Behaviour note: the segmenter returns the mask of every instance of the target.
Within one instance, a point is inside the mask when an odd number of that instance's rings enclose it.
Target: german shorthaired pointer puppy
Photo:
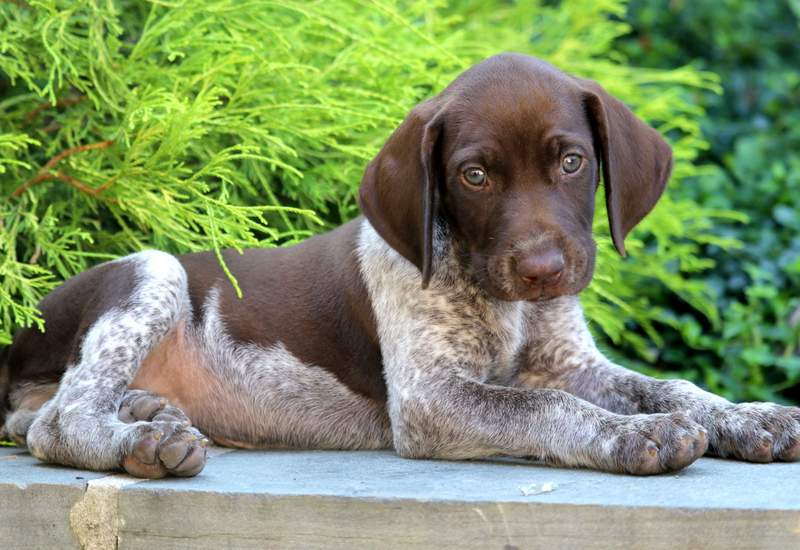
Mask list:
[[[764,403],[734,404],[680,380],[656,380],[614,365],[599,353],[587,328],[576,295],[591,281],[596,249],[591,233],[595,195],[602,171],[612,239],[621,254],[625,235],[651,210],[664,189],[671,170],[671,152],[664,140],[594,82],[577,79],[531,57],[504,53],[467,70],[439,95],[415,107],[366,169],[359,195],[364,217],[293,247],[223,254],[245,293],[238,300],[211,252],[179,256],[149,250],[95,267],[63,284],[40,303],[48,331],[22,329],[5,353],[6,433],[41,460],[96,470],[121,469],[140,477],[193,476],[204,468],[206,437],[222,445],[250,448],[280,446],[325,449],[393,449],[404,457],[466,459],[497,455],[535,457],[550,464],[636,474],[653,474],[682,469],[705,453],[757,462],[800,460],[800,409]]]

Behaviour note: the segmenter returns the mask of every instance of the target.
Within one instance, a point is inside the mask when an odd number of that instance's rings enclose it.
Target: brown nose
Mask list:
[[[517,260],[516,270],[518,274],[527,284],[534,285],[539,285],[552,284],[558,280],[564,268],[564,258],[561,252],[556,249],[551,249],[541,253],[528,255]]]

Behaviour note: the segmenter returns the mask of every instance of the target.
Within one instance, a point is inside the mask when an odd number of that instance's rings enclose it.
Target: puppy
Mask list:
[[[212,253],[177,256],[150,250],[105,263],[67,281],[40,303],[48,331],[22,329],[4,355],[11,412],[6,421],[7,433],[41,460],[96,470],[123,469],[138,477],[193,476],[204,467],[206,438],[241,448],[283,446],[326,449],[394,449],[404,457],[467,459],[491,455],[532,456],[551,464],[650,475],[683,468],[705,453],[757,462],[800,459],[800,409],[763,403],[733,404],[681,380],[655,380],[612,364],[598,352],[587,329],[576,295],[591,282],[596,249],[591,233],[595,196],[602,174],[612,241],[621,254],[626,234],[654,207],[670,176],[671,152],[665,141],[595,83],[570,76],[541,61],[523,55],[504,54],[486,60],[462,74],[439,95],[415,107],[366,169],[359,194],[364,217],[290,248],[223,253],[244,293],[238,300]]]

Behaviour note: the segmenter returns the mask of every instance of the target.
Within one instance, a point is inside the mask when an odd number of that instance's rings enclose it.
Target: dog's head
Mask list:
[[[477,280],[491,295],[504,300],[536,300],[577,293],[588,285],[592,277],[596,247],[591,234],[595,194],[602,168],[611,234],[616,249],[624,255],[624,237],[652,209],[665,187],[671,168],[671,150],[661,136],[595,83],[572,77],[539,60],[518,54],[503,54],[491,58],[463,73],[439,95],[417,106],[393,134],[365,172],[360,191],[360,207],[375,229],[391,246],[420,269],[424,287],[432,276],[433,230],[437,216],[447,224],[459,254]]]

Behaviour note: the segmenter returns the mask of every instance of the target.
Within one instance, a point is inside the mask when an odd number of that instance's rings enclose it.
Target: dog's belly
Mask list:
[[[129,387],[133,389],[140,389],[150,391],[168,399],[173,405],[179,407],[193,419],[198,416],[216,384],[211,373],[206,366],[206,361],[197,346],[187,338],[185,320],[147,355]]]
[[[386,448],[392,445],[388,416],[384,404],[354,392],[329,372],[316,366],[304,364],[279,343],[268,348],[233,342],[216,327],[205,326],[200,331],[188,330],[183,322],[147,356],[130,387],[159,394],[184,411],[199,429],[219,444],[248,448],[281,447],[336,449]],[[217,333],[215,338],[207,338],[210,333]]]

